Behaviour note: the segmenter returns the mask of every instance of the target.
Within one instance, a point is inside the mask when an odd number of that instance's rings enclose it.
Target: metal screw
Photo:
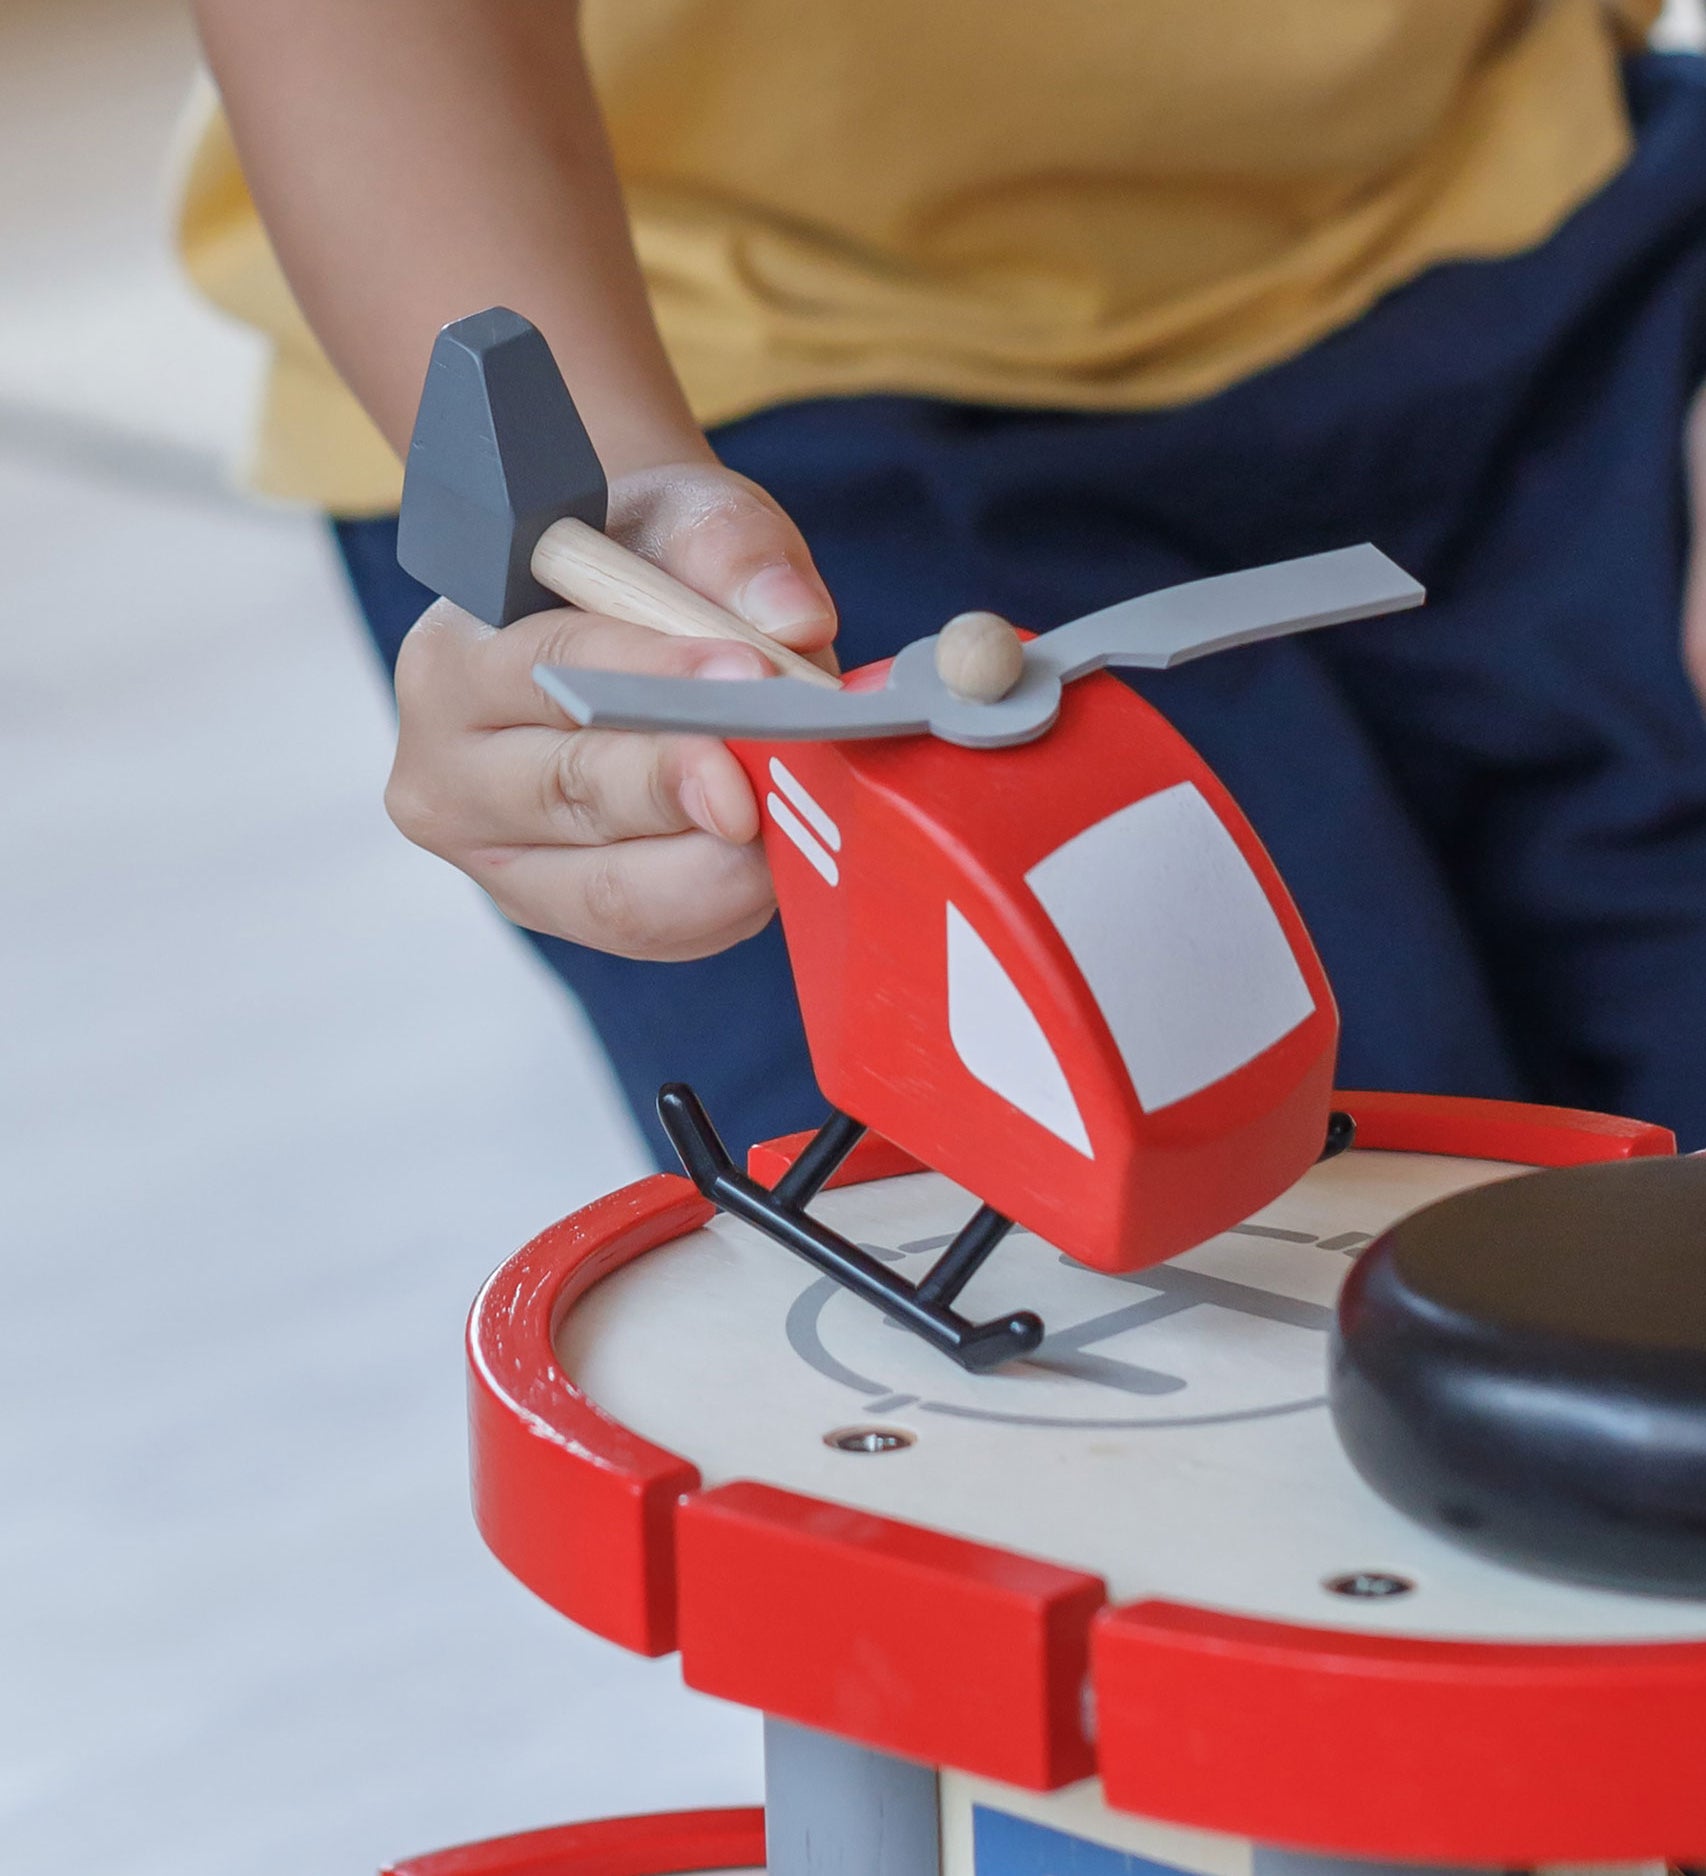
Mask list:
[[[915,1443],[916,1435],[899,1428],[857,1426],[834,1430],[824,1436],[825,1444],[838,1451],[863,1454],[881,1454],[909,1447]]]
[[[1372,1570],[1360,1570],[1337,1575],[1325,1581],[1324,1587],[1333,1594],[1358,1599],[1384,1599],[1407,1595],[1416,1589],[1415,1581],[1394,1573]]]

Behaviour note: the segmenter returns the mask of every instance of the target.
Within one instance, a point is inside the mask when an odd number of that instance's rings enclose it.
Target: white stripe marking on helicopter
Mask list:
[[[836,860],[794,812],[790,805],[774,793],[767,795],[767,808],[776,826],[798,849],[831,887],[838,885],[839,871]]]
[[[772,757],[769,764],[771,778],[780,792],[829,849],[833,852],[841,851],[842,839],[838,826],[811,794],[779,759]]]

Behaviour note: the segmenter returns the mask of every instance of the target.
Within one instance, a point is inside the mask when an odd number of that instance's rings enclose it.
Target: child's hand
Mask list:
[[[497,632],[441,600],[412,628],[398,662],[399,741],[385,803],[407,837],[470,874],[512,922],[625,956],[671,960],[707,955],[761,929],[775,903],[757,836],[758,808],[742,769],[724,745],[711,739],[581,730],[532,682],[532,666],[545,663],[680,676],[764,678],[768,669],[759,653],[736,642],[675,638],[570,608],[538,614]],[[692,462],[639,471],[612,484],[609,532],[703,594],[800,651],[827,653],[835,628],[834,608],[795,527],[762,490],[712,462]]]

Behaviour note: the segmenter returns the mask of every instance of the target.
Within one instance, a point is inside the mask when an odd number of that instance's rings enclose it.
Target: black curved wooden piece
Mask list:
[[[1619,1161],[1523,1175],[1442,1199],[1392,1226],[1363,1253],[1341,1293],[1331,1355],[1330,1400],[1340,1439],[1362,1478],[1399,1509],[1448,1538],[1545,1574],[1657,1594],[1706,1596],[1706,1158]]]

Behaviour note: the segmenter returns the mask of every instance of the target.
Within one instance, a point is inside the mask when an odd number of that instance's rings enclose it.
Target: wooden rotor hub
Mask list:
[[[1014,625],[999,615],[986,611],[967,611],[948,621],[937,637],[935,656],[937,671],[943,682],[957,697],[970,702],[994,703],[1007,695],[1018,682],[1023,670],[1023,644]]]

